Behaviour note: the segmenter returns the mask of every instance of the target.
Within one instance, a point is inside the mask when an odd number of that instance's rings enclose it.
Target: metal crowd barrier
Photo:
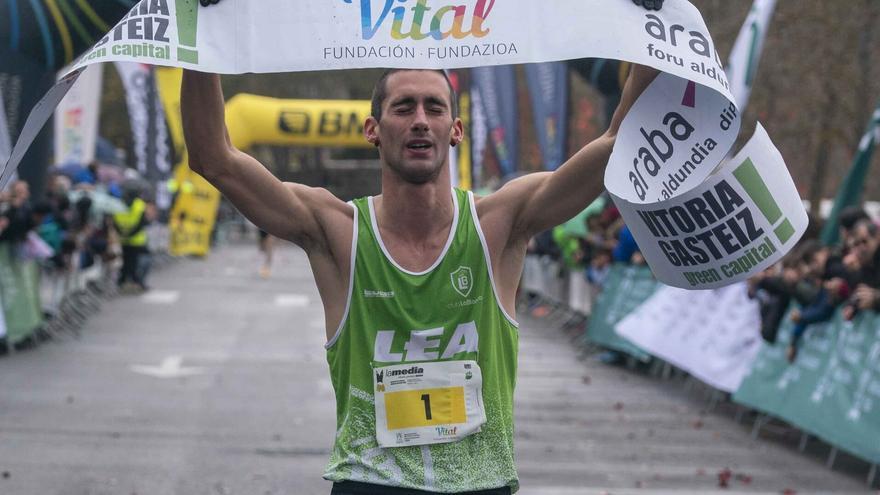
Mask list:
[[[108,261],[96,257],[90,267],[81,267],[82,252],[78,250],[72,253],[69,266],[58,268],[49,264],[40,265],[35,261],[17,259],[13,246],[3,242],[0,246],[0,297],[7,334],[4,338],[7,351],[11,353],[23,342],[62,338],[66,336],[77,338],[88,319],[99,311],[103,302],[116,296],[118,292],[116,281],[122,258],[118,256]],[[154,224],[148,228],[148,235],[152,270],[159,269],[175,260],[168,252],[169,233],[165,225]]]
[[[590,342],[586,337],[587,324],[594,308],[598,289],[587,282],[582,272],[572,273],[561,263],[547,256],[527,255],[521,280],[518,310],[524,312],[539,305],[549,308],[549,312],[542,317],[553,325],[568,330],[574,329],[581,333],[572,336],[574,340],[583,346],[583,354],[588,355],[605,349],[601,346]],[[706,412],[712,412],[722,403],[734,404],[731,400],[731,395],[715,388],[692,376],[688,373],[653,355],[647,370],[648,374],[663,381],[680,380],[686,392],[693,393],[702,391]],[[734,420],[739,424],[747,417],[754,418],[750,436],[757,441],[762,429],[770,428],[773,421],[782,423],[788,428],[795,428],[782,419],[750,409],[740,404],[735,404]],[[880,470],[878,464],[868,461],[867,483],[870,488],[880,483]],[[828,444],[829,451],[826,461],[826,467],[832,470],[839,454],[838,447]],[[805,453],[807,445],[814,437],[806,431],[800,431],[798,450]],[[624,361],[627,368],[634,369],[640,365],[640,361],[628,356]]]

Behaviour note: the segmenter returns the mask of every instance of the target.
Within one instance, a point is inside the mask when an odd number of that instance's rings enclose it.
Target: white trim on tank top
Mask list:
[[[387,249],[380,234],[372,196],[368,197],[368,204],[372,229],[382,252],[386,259],[395,267],[399,270],[407,274],[415,276],[419,276],[427,274],[434,270],[442,261],[449,249],[454,239],[458,225],[459,217],[459,208],[456,191],[452,188],[452,197],[454,209],[454,216],[448,237],[445,245],[442,251],[430,267],[423,271],[419,272],[414,272],[401,267],[393,258]]]
[[[357,248],[359,216],[358,210],[352,201],[347,203],[353,208],[353,221],[352,238],[350,260],[350,270],[348,292],[345,308],[341,319],[336,331],[331,339],[324,345],[325,349],[329,349],[339,338],[346,322],[348,318],[353,294],[353,286],[355,271],[355,267]]]
[[[468,199],[473,221],[480,239],[484,254],[485,260],[488,270],[493,293],[495,297],[497,305],[507,320],[518,329],[520,324],[508,314],[502,303],[495,281],[491,258],[487,243],[477,214],[475,202],[472,191],[467,191]]]

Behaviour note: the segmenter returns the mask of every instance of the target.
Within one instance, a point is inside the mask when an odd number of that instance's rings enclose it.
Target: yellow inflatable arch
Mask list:
[[[365,148],[372,147],[363,136],[363,125],[370,113],[370,100],[310,100],[280,99],[248,94],[237,94],[226,103],[226,123],[233,145],[240,149],[247,149],[256,144]]]
[[[363,125],[370,112],[370,102],[357,100],[308,100],[280,99],[239,93],[226,103],[226,123],[231,141],[236,148],[245,150],[257,144],[300,146],[322,146],[360,148],[372,147],[363,136]],[[179,159],[171,183],[176,186],[177,198],[172,208],[170,223],[170,253],[176,255],[206,255],[210,248],[210,234],[213,229],[221,193],[189,168],[185,149],[180,111],[180,86],[182,75],[181,69],[159,68],[157,72],[157,79],[170,132]]]

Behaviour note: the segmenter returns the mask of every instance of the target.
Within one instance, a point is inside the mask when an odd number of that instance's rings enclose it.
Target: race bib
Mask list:
[[[377,443],[382,447],[412,446],[454,442],[479,431],[486,420],[482,397],[482,380],[480,368],[475,361],[444,361],[388,366],[373,369]]]

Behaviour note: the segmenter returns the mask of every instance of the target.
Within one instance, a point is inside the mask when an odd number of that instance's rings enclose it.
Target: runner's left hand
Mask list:
[[[648,10],[661,10],[664,0],[632,0],[635,4],[643,7]]]
[[[200,0],[200,4],[204,7],[206,7],[210,5],[216,4],[221,0]]]

